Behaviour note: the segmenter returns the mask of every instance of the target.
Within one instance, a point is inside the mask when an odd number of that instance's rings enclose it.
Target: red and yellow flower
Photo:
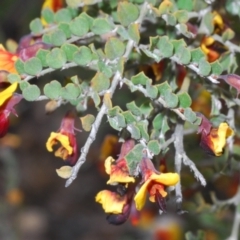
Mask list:
[[[108,157],[105,161],[105,170],[107,174],[109,174],[110,177],[107,183],[108,184],[115,185],[119,183],[126,183],[135,182],[135,181],[134,177],[130,176],[128,168],[127,163],[124,157],[134,146],[135,145],[134,140],[130,139],[131,140],[128,140],[122,144],[121,150],[119,158],[115,161],[112,157]]]
[[[0,137],[4,137],[6,134],[8,130],[9,126],[9,117],[10,113],[14,113],[12,114],[17,115],[15,110],[14,107],[17,104],[22,100],[22,95],[13,92],[17,91],[16,90],[18,85],[18,83],[14,83],[0,93]]]
[[[140,170],[142,174],[143,182],[143,183],[134,198],[137,210],[141,210],[145,204],[146,200],[147,193],[149,193],[149,200],[152,202],[156,202],[161,210],[165,212],[165,202],[164,198],[167,196],[167,192],[165,191],[165,187],[169,186],[173,186],[177,184],[179,180],[179,175],[176,173],[159,173],[154,167],[151,161],[152,160],[146,159],[148,158],[143,158],[140,164]]]
[[[77,143],[74,131],[74,115],[72,112],[68,112],[63,119],[60,128],[61,129],[57,132],[52,132],[46,143],[46,147],[49,152],[53,152],[53,146],[59,144],[60,144],[60,146],[55,152],[55,156],[61,158],[65,161],[71,166],[75,165],[76,162],[79,156],[79,152],[78,150]]]
[[[5,71],[11,73],[17,73],[17,72],[15,68],[15,63],[18,58],[18,54],[14,54],[10,52],[9,52],[4,48],[2,44],[0,44],[0,70]]]
[[[221,156],[223,154],[223,150],[226,144],[226,139],[231,136],[234,135],[234,131],[229,127],[229,125],[225,122],[222,123],[221,122],[218,128],[211,128],[210,132],[207,134],[204,132],[202,132],[200,146],[210,154],[213,155],[217,156]]]
[[[216,156],[220,156],[223,154],[223,150],[226,144],[226,142],[227,138],[234,135],[234,131],[229,126],[226,122],[221,122],[218,128],[212,126],[211,122],[203,115],[201,113],[197,113],[198,116],[202,118],[201,124],[199,126],[198,133],[201,133],[201,140],[200,145],[208,154]]]

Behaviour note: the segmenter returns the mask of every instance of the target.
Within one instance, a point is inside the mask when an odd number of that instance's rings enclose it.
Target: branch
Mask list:
[[[175,137],[174,143],[175,151],[175,171],[180,175],[182,164],[182,156],[184,152],[183,145],[183,124],[184,123],[180,122],[176,125],[174,133]],[[178,212],[179,210],[181,211],[182,196],[181,185],[181,181],[179,178],[179,182],[176,184],[175,189],[176,196],[177,208]]]
[[[145,88],[141,85],[135,85],[129,80],[125,78],[121,80],[123,81],[122,82],[126,84],[132,88],[133,89],[135,89],[143,93],[145,95],[143,96],[149,97],[149,96]],[[184,115],[182,114],[180,110],[176,108],[177,109],[173,109],[169,108],[169,109],[177,114],[181,119],[185,121],[186,119]],[[162,104],[164,108],[167,108],[167,104],[163,98],[161,97],[160,97],[156,100],[161,104]]]
[[[76,164],[72,169],[72,172],[70,177],[66,182],[65,186],[67,187],[76,179],[78,172],[80,168],[86,160],[86,157],[88,153],[90,147],[92,143],[95,139],[100,125],[104,115],[105,115],[108,109],[105,103],[103,103],[98,114],[94,123],[93,123],[91,131],[86,142],[84,146],[81,150],[81,154]],[[121,75],[119,71],[117,71],[114,76],[110,87],[108,91],[107,91],[110,95],[111,98],[112,96],[115,91],[118,84],[121,80]],[[141,7],[141,11],[139,17],[139,18],[135,21],[139,23],[139,28],[148,10],[148,6],[149,6],[147,2],[145,2]],[[127,60],[134,46],[134,42],[130,39],[127,44],[126,50],[124,56],[127,62]]]
[[[80,168],[86,160],[86,157],[88,152],[91,145],[95,139],[100,125],[104,115],[106,114],[108,108],[107,108],[106,104],[103,103],[99,112],[97,116],[95,121],[92,126],[91,131],[86,142],[84,146],[81,150],[81,154],[76,164],[72,169],[72,172],[70,177],[67,181],[65,186],[67,187],[74,181],[77,176],[78,172]],[[111,86],[108,91],[111,95],[114,93],[121,77],[121,74],[118,72],[117,71],[113,78],[111,85]]]
[[[237,191],[235,195],[231,198],[226,200],[221,201],[217,199],[215,194],[212,191],[211,196],[211,198],[214,204],[220,207],[227,205],[235,205],[235,213],[234,220],[232,228],[231,235],[226,239],[229,240],[234,240],[238,239],[240,222],[240,186],[239,186]]]

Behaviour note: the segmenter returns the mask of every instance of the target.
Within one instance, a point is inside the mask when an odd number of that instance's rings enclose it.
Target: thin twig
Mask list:
[[[91,145],[95,139],[100,125],[104,115],[106,114],[107,108],[106,104],[103,103],[99,112],[97,116],[95,121],[92,126],[91,131],[86,142],[84,146],[81,150],[81,155],[76,164],[72,169],[72,173],[70,177],[67,181],[65,186],[67,187],[74,181],[77,176],[79,170],[81,166],[82,166],[86,159],[87,154]],[[111,86],[108,91],[111,95],[114,93],[117,86],[121,78],[121,74],[118,72],[117,71],[112,81]]]
[[[76,164],[72,169],[72,172],[70,177],[66,182],[65,186],[68,187],[74,180],[77,176],[78,172],[80,168],[86,160],[86,157],[88,153],[90,147],[92,143],[95,139],[100,125],[104,115],[106,114],[108,108],[107,107],[105,103],[103,103],[98,114],[97,115],[95,122],[93,123],[91,131],[86,142],[84,146],[81,150],[81,154]],[[110,87],[108,91],[107,91],[110,95],[111,98],[121,80],[122,77],[119,71],[117,71],[114,76]],[[146,2],[142,5],[140,14],[138,19],[137,20],[140,26],[148,10],[148,3]],[[127,61],[135,43],[131,40],[129,40],[127,44],[126,50],[124,56],[125,60]]]

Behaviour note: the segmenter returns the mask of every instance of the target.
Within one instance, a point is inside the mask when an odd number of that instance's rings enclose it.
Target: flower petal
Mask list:
[[[73,151],[72,145],[71,147],[70,144],[68,136],[64,135],[60,133],[51,132],[50,138],[49,136],[47,143],[46,142],[46,146],[48,151],[50,152],[54,151],[53,150],[52,146],[56,144],[56,141],[59,141],[63,147],[67,150],[69,155],[71,155]]]
[[[162,184],[166,186],[173,186],[177,184],[179,180],[179,175],[176,173],[165,173],[157,174],[153,173],[150,177],[149,179]]]
[[[134,198],[135,203],[136,207],[136,209],[140,211],[143,207],[145,205],[147,192],[148,185],[149,185],[151,181],[149,178],[148,180],[144,182],[144,183],[140,188]]]
[[[124,183],[135,182],[135,181],[134,177],[129,176],[129,171],[127,165],[127,163],[125,159],[120,159],[115,162],[115,163],[111,165],[110,176],[110,178],[107,184],[115,185],[119,183]],[[107,165],[110,165],[109,164],[108,162],[112,160],[110,159],[105,159],[108,160]],[[108,168],[107,170],[109,170]],[[106,170],[106,167],[105,168]]]
[[[6,71],[10,73],[17,73],[17,72],[14,65],[16,60],[18,59],[18,55],[17,54],[13,54],[5,50],[5,49],[1,43],[0,45],[0,70],[2,70]]]
[[[214,134],[211,130],[210,137],[213,144],[213,150],[216,156],[218,156],[222,155],[223,149],[225,147],[226,143],[226,139],[234,134],[234,132],[229,126],[227,123],[221,123],[219,126],[218,130],[217,128],[217,135]]]
[[[2,106],[6,101],[7,100],[11,97],[16,90],[18,85],[18,83],[16,82],[12,84],[9,87],[4,90],[5,91],[0,92],[0,106]]]
[[[117,193],[106,190],[103,190],[98,193],[95,198],[96,202],[98,202],[103,205],[102,206],[105,212],[108,213],[118,214],[122,213],[124,205],[126,204],[127,200],[126,194],[125,196],[121,196],[118,194]]]

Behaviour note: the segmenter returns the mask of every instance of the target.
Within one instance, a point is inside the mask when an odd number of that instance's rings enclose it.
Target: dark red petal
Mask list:
[[[26,61],[31,58],[34,57],[35,57],[36,54],[39,49],[49,49],[51,46],[42,42],[37,42],[39,43],[36,43],[26,48],[21,49],[19,52],[19,57],[20,57],[22,61]]]
[[[127,140],[123,143],[121,148],[119,158],[117,159],[121,159],[123,158],[132,150],[135,144],[135,141],[132,139],[128,139],[130,140]]]
[[[107,217],[107,221],[111,224],[116,225],[120,225],[126,222],[126,221],[129,217],[131,208],[131,203],[129,203],[125,205],[123,209],[123,213],[121,214],[109,214]]]
[[[160,191],[156,191],[155,198],[155,200],[160,210],[164,212],[165,214],[166,212],[166,202],[164,197],[162,197],[162,195],[158,192]]]
[[[215,156],[215,155],[211,147],[212,143],[211,140],[206,133],[203,132],[201,137],[200,146],[208,155]]]
[[[239,76],[235,74],[228,74],[226,75],[220,75],[218,78],[222,79],[231,86],[235,88],[239,94],[240,90],[240,76]]]
[[[211,130],[212,126],[211,122],[202,114],[197,112],[196,114],[197,116],[202,118],[202,120],[200,124],[198,129],[198,133],[202,133],[204,132],[205,134],[209,134]]]
[[[0,113],[0,138],[4,137],[6,134],[8,130],[9,126],[9,119],[8,119],[10,112],[8,111],[3,111],[1,112]]]

